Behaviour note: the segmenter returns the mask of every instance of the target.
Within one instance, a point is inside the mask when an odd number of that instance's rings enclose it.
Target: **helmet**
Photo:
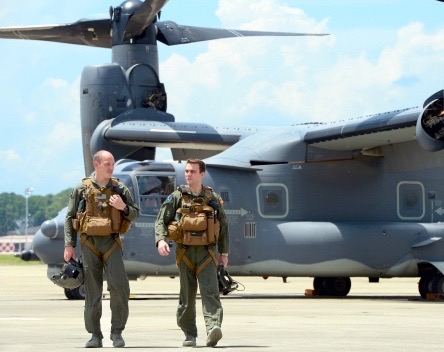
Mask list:
[[[226,295],[231,292],[238,289],[238,283],[232,279],[228,272],[226,271],[225,270],[223,265],[219,265],[217,272],[217,274],[219,285],[219,292],[224,295]]]
[[[80,287],[83,283],[84,279],[83,268],[82,264],[72,259],[70,261],[64,264],[59,275],[53,275],[50,280],[57,285],[63,288],[71,290]]]

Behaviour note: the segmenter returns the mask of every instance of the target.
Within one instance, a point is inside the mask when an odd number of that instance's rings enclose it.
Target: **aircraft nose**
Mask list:
[[[53,219],[51,220],[47,220],[43,222],[40,229],[44,236],[54,239],[58,237],[60,234],[58,223]]]

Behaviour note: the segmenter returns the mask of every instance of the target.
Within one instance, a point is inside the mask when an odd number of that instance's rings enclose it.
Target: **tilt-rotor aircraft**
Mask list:
[[[368,277],[373,283],[382,278],[403,277],[419,277],[419,294],[424,298],[430,293],[444,294],[444,182],[444,158],[440,152],[444,147],[443,92],[431,93],[420,108],[409,108],[336,123],[304,124],[284,127],[232,126],[179,122],[168,112],[166,89],[159,79],[157,42],[173,45],[233,37],[269,35],[273,36],[322,35],[216,29],[186,26],[169,21],[160,21],[160,12],[167,0],[130,1],[110,9],[110,19],[83,20],[67,25],[12,28],[0,28],[0,38],[41,40],[108,48],[112,48],[112,63],[85,67],[81,79],[81,127],[86,176],[92,173],[92,156],[97,150],[108,149],[116,157],[115,175],[128,186],[141,209],[141,214],[123,238],[125,267],[130,280],[150,276],[177,276],[174,259],[158,255],[154,242],[154,222],[161,203],[178,185],[185,184],[183,159],[203,157],[207,166],[205,183],[221,195],[224,201],[231,236],[230,271],[231,276],[286,277],[313,277],[313,287],[318,295],[345,296],[351,291],[351,277]],[[48,278],[59,273],[63,262],[65,208],[54,218],[43,223],[33,240],[33,249],[40,260],[48,265]],[[158,147],[170,148],[175,162],[154,161]],[[84,292],[82,287],[64,293],[69,298],[83,298]]]

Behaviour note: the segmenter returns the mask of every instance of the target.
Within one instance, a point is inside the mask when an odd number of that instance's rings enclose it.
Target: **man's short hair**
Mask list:
[[[187,159],[186,163],[189,164],[197,164],[199,165],[199,169],[200,173],[202,173],[206,171],[206,166],[204,162],[202,160],[198,159]]]

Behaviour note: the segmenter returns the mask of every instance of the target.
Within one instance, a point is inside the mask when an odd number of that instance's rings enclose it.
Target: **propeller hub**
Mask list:
[[[131,15],[135,13],[137,9],[139,9],[141,6],[143,2],[138,0],[130,0],[123,2],[120,6],[122,9],[122,14],[127,15]]]

